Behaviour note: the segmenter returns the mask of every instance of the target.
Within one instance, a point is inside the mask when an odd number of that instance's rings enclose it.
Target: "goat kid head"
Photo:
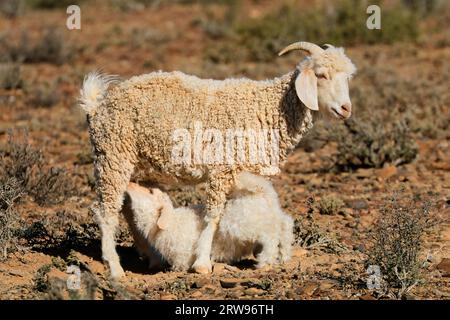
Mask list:
[[[300,50],[305,51],[308,55],[297,67],[299,73],[295,81],[295,87],[297,95],[301,102],[308,108],[312,110],[323,110],[337,118],[342,119],[347,119],[351,117],[352,107],[349,94],[349,81],[356,71],[356,67],[352,62],[345,54],[343,48],[337,48],[327,44],[324,49],[315,44],[307,42],[296,42],[283,49],[279,54],[279,56],[293,50]]]

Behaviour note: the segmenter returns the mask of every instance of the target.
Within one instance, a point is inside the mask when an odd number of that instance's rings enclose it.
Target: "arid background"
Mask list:
[[[446,0],[371,1],[381,6],[382,30],[367,30],[366,25],[368,1],[344,0],[335,1],[193,0],[71,1],[43,0],[17,1],[1,0],[0,8],[0,299],[363,299],[450,299],[450,281],[450,130],[450,5]],[[211,275],[162,271],[149,271],[134,249],[130,235],[123,220],[118,237],[119,251],[127,278],[119,282],[110,281],[101,262],[99,231],[87,209],[95,197],[92,159],[85,117],[77,108],[77,99],[84,74],[96,69],[125,78],[158,70],[178,70],[206,78],[247,77],[261,80],[291,71],[304,56],[299,52],[278,58],[276,53],[286,45],[298,40],[343,45],[359,70],[350,85],[354,114],[347,122],[321,121],[290,157],[281,174],[273,180],[285,210],[296,219],[294,257],[285,265],[256,271],[250,258],[235,266],[216,264]],[[201,201],[200,188],[174,188],[168,191],[179,206]],[[67,5],[78,3],[81,9],[81,30],[66,29]],[[67,268],[70,264],[80,267],[82,290],[66,290]],[[379,265],[381,274],[380,283],[366,271],[370,265]],[[367,280],[380,286],[369,290]]]

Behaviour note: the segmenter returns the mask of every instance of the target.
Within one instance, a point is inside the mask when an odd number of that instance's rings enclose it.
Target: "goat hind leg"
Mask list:
[[[100,156],[95,165],[97,181],[96,187],[99,200],[99,204],[98,208],[95,212],[95,219],[99,226],[101,234],[102,257],[104,261],[109,269],[112,278],[119,278],[123,276],[124,272],[121,266],[119,257],[116,250],[115,234],[119,222],[118,215],[122,205],[124,193],[131,176],[133,169],[133,165],[129,162],[125,161],[121,162],[112,162]]]

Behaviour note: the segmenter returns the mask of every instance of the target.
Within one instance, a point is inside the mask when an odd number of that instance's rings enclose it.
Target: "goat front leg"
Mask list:
[[[227,175],[215,176],[209,180],[208,186],[206,191],[207,195],[206,210],[205,220],[206,226],[204,230],[201,233],[196,245],[196,260],[192,266],[192,269],[197,273],[203,273],[201,274],[212,272],[211,255],[212,242],[223,212],[227,194],[231,189],[231,182],[232,178]]]

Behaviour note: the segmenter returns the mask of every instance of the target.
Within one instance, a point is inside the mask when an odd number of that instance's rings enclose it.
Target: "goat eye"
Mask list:
[[[317,74],[316,77],[320,79],[326,79],[326,76],[323,74]]]

